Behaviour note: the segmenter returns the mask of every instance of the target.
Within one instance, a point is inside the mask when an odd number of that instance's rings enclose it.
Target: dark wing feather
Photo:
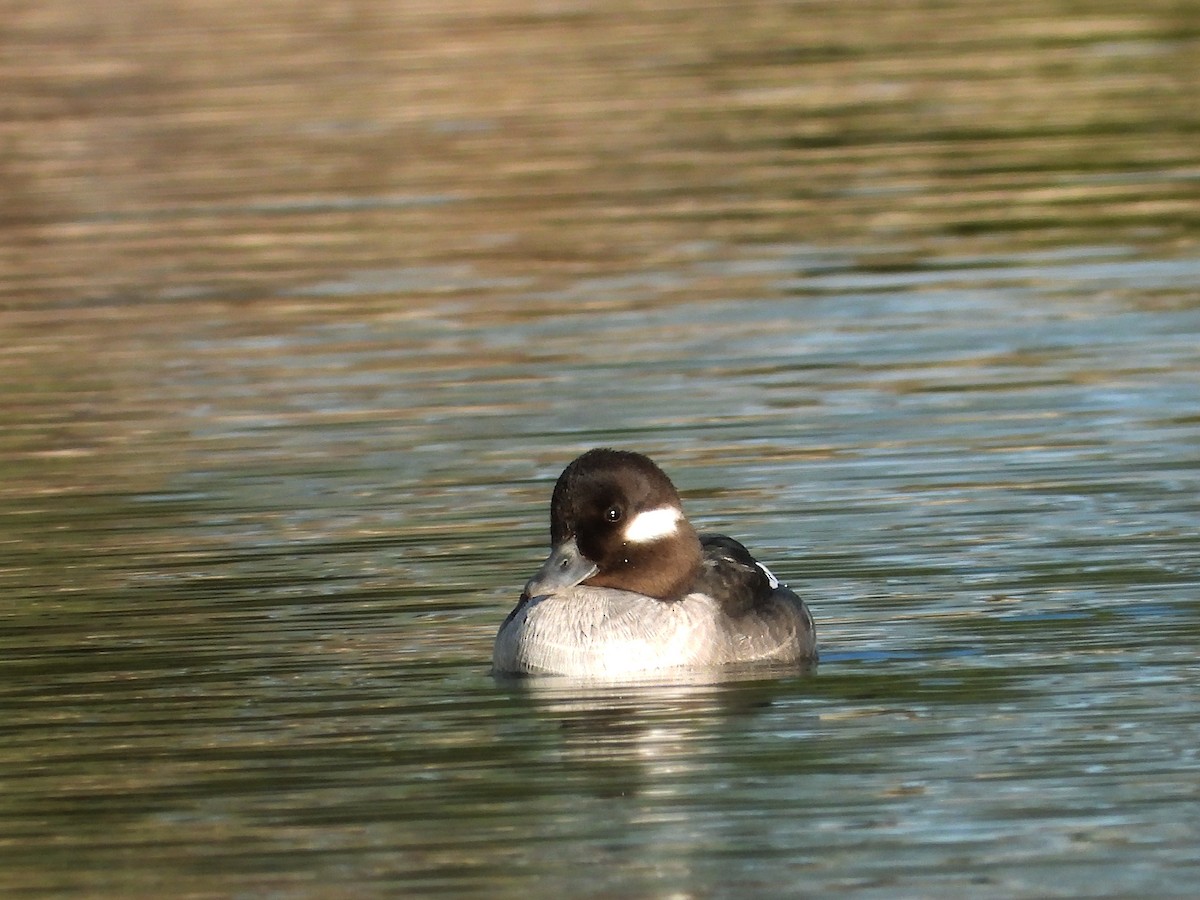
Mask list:
[[[700,538],[703,556],[702,566],[691,590],[708,594],[719,601],[728,616],[737,617],[766,602],[777,589],[766,572],[743,545],[728,536],[716,534],[701,534]]]

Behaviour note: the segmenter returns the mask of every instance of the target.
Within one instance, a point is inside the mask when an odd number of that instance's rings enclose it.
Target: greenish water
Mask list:
[[[0,288],[0,890],[10,896],[920,897],[1191,896],[1200,873],[1200,408],[1199,110],[1193,84],[1200,25],[1186,4],[755,4],[719,9],[636,5],[240,7],[217,3],[96,9],[8,4]],[[811,603],[823,657],[816,676],[690,677],[613,688],[489,676],[491,638],[544,549],[552,480],[577,451],[602,443],[649,452],[676,480],[693,521],[738,536]]]

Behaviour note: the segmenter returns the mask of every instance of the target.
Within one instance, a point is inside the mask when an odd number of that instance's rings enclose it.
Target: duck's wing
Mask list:
[[[691,591],[704,593],[716,599],[729,616],[739,616],[767,602],[781,586],[779,582],[767,567],[757,561],[741,543],[730,537],[718,534],[701,534],[700,538],[702,549],[702,566]]]
[[[815,664],[818,657],[815,629],[811,614],[802,599],[782,583],[739,542],[724,535],[708,534],[700,536],[703,554],[703,564],[692,591],[706,593],[718,601],[726,615],[754,623],[748,633],[758,634],[758,641],[765,641],[775,648],[762,657],[806,661]]]

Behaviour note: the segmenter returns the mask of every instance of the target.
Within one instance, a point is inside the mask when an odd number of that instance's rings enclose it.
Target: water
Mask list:
[[[991,5],[756,4],[752,9],[362,5],[351,10],[215,4],[82,10],[58,3],[5,11],[12,39],[0,77],[8,115],[0,294],[0,779],[0,888],[12,896],[648,896],[1191,896],[1200,871],[1200,701],[1197,697],[1200,311],[1194,87],[1197,20],[1176,3],[1069,10],[1017,2]],[[816,676],[760,671],[591,688],[556,680],[495,682],[488,671],[493,633],[544,550],[552,479],[578,451],[601,443],[647,451],[674,477],[695,522],[739,536],[811,603],[823,649]]]

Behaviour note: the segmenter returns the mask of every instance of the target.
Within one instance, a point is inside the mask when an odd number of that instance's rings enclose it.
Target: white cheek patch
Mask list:
[[[648,543],[674,534],[677,530],[677,526],[683,512],[674,507],[661,507],[638,513],[626,526],[623,533],[625,541],[632,543]]]

